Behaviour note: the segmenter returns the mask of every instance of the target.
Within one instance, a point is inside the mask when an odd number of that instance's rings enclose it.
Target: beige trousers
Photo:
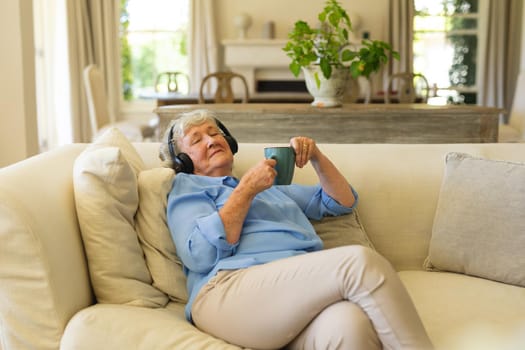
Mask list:
[[[192,310],[192,317],[197,327],[207,333],[239,346],[255,349],[278,349],[286,346],[291,349],[406,349],[423,350],[433,348],[412,302],[397,274],[388,261],[371,249],[360,246],[345,246],[301,255],[243,269],[220,272],[205,285],[195,299]]]

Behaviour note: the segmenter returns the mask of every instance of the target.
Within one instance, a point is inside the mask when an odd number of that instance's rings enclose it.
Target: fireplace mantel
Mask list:
[[[258,93],[257,88],[257,82],[262,81],[305,81],[302,77],[297,78],[293,76],[288,67],[290,62],[283,49],[287,41],[286,39],[239,39],[237,40],[223,40],[222,44],[224,47],[224,62],[225,66],[235,72],[243,75],[246,79],[248,84],[250,95],[254,95]],[[234,90],[240,92],[242,90],[240,85],[234,85]]]

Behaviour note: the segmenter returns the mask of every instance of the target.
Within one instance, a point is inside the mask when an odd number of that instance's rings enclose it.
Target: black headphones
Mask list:
[[[168,141],[168,146],[170,155],[174,164],[174,169],[176,173],[182,172],[190,174],[194,172],[194,168],[193,163],[190,157],[185,153],[175,154],[173,143],[173,131],[174,125],[172,125],[169,132]],[[216,118],[214,118],[216,123],[227,142],[233,154],[237,153],[238,149],[238,143],[225,126]]]

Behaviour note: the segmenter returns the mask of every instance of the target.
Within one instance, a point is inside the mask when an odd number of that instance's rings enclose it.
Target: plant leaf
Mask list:
[[[320,61],[320,67],[324,77],[327,79],[329,79],[331,75],[332,69],[332,67],[328,59],[327,59],[323,57]]]
[[[292,61],[289,66],[289,68],[292,73],[295,77],[298,77],[300,73],[301,67],[302,66],[295,61]]]
[[[316,73],[315,71],[314,76],[317,88],[318,89],[320,89],[320,86],[321,82],[317,71]]]
[[[357,57],[357,53],[348,49],[344,49],[341,56],[341,60],[344,62],[348,62],[352,60],[356,57]]]

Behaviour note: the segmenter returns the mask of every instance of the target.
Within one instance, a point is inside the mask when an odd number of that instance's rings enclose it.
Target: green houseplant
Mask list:
[[[387,62],[390,53],[395,59],[399,59],[399,53],[393,50],[391,46],[383,41],[364,39],[359,47],[354,46],[349,39],[349,35],[352,31],[351,21],[346,11],[337,0],[326,0],[323,10],[318,14],[319,26],[313,29],[307,22],[301,20],[297,21],[288,36],[289,40],[283,49],[291,60],[289,67],[291,72],[297,77],[303,70],[309,92],[317,98],[311,88],[321,89],[321,85],[328,81],[335,80],[340,85],[323,93],[328,94],[332,92],[336,94],[336,100],[342,97],[349,74],[354,79],[360,76],[364,76],[368,79],[372,73],[377,72],[383,64]],[[313,105],[339,105],[337,101],[328,102],[324,100],[317,104],[315,99]],[[309,75],[315,80],[315,86],[309,86]]]

